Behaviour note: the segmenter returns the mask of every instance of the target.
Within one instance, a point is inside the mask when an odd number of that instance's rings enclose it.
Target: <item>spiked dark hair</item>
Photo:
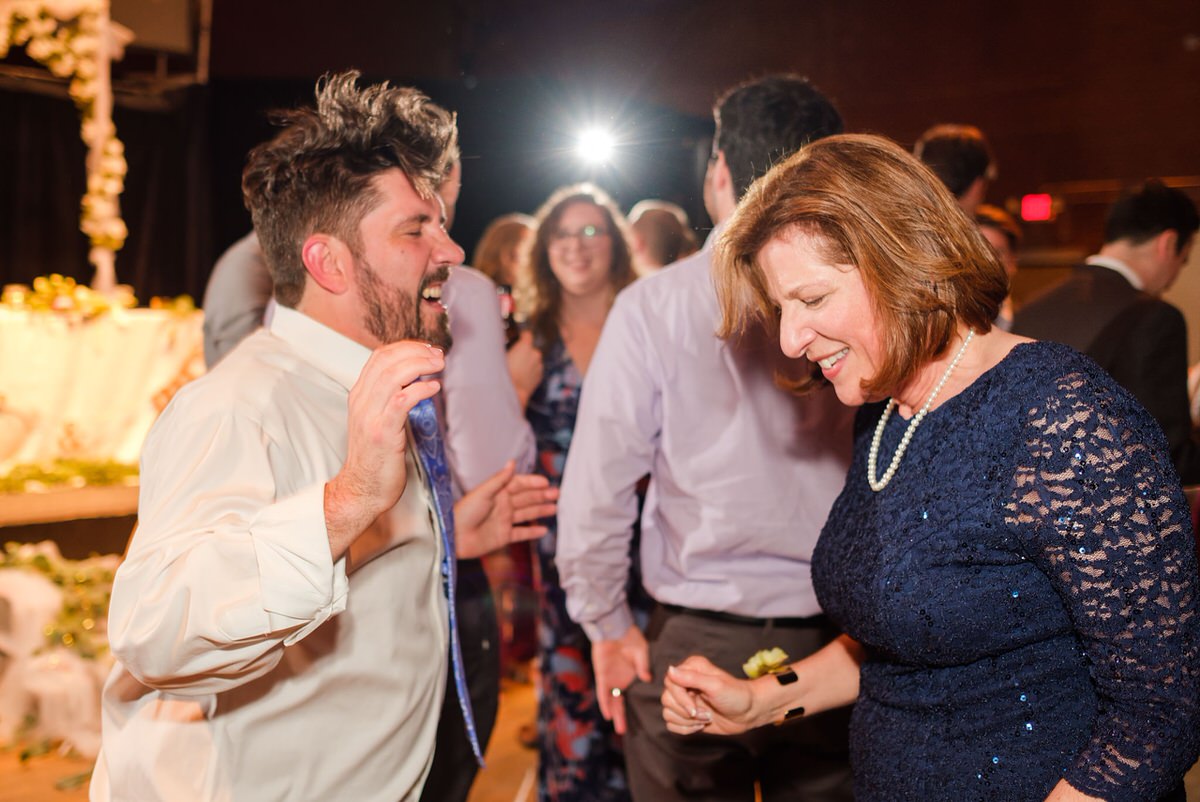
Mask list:
[[[374,176],[389,169],[401,169],[422,197],[430,198],[458,157],[456,118],[416,89],[378,84],[359,88],[357,70],[323,77],[316,86],[316,106],[274,113],[273,120],[284,128],[277,136],[251,150],[242,179],[243,199],[251,215],[273,279],[277,303],[294,308],[303,292],[307,275],[300,256],[303,241],[317,231],[338,237],[357,255],[361,249],[358,233],[359,223],[378,199],[372,183]]]

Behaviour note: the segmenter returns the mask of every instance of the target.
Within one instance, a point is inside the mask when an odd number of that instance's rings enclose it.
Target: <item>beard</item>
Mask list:
[[[364,260],[359,260],[360,291],[365,307],[365,324],[369,332],[381,343],[386,344],[404,340],[416,340],[428,343],[448,352],[452,344],[448,315],[444,312],[438,314],[434,321],[427,322],[424,315],[419,311],[421,295],[429,284],[446,280],[449,274],[447,267],[423,278],[416,295],[408,295],[386,287],[377,272]]]

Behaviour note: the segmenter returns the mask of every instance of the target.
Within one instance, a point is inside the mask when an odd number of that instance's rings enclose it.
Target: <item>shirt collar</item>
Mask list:
[[[1112,257],[1098,255],[1094,255],[1089,257],[1085,260],[1088,265],[1098,266],[1110,269],[1116,272],[1126,279],[1136,290],[1144,290],[1144,284],[1141,279],[1128,265],[1121,261]]]
[[[336,381],[348,391],[353,387],[371,354],[371,350],[337,332],[305,314],[289,307],[278,305],[269,323],[270,332],[290,345],[296,353],[323,373]]]
[[[722,223],[715,225],[706,238],[702,248],[703,251],[708,251],[713,248],[718,238],[724,230],[726,226],[726,222],[722,222]]]

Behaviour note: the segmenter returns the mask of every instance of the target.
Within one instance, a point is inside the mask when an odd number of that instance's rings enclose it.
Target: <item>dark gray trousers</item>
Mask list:
[[[733,623],[669,611],[658,605],[647,630],[653,683],[635,683],[626,695],[628,730],[624,747],[633,797],[639,802],[682,802],[689,799],[710,802],[754,802],[756,781],[761,787],[763,802],[849,802],[853,799],[847,740],[850,707],[801,719],[779,726],[766,726],[735,737],[671,734],[661,716],[662,679],[669,665],[677,664],[690,655],[699,654],[736,676],[744,676],[741,665],[758,650],[779,646],[795,661],[817,650],[839,634],[828,627],[798,627]]]
[[[492,596],[479,560],[460,560],[458,564],[457,617],[468,689],[481,747],[486,748],[497,715],[499,694],[499,638],[497,618]],[[450,667],[436,738],[433,764],[421,795],[421,802],[464,802],[479,769],[468,741]]]

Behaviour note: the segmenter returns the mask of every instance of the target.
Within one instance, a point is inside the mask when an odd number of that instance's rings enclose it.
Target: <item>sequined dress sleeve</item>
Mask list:
[[[1197,569],[1187,508],[1160,429],[1132,398],[1090,361],[1064,346],[1035,343],[1019,346],[999,365],[931,414],[917,431],[894,481],[877,494],[867,487],[865,457],[880,409],[864,410],[847,487],[835,506],[814,556],[814,578],[824,609],[868,649],[851,734],[857,798],[865,800],[969,799],[1041,800],[1063,776],[1080,791],[1116,802],[1154,800],[1177,784],[1200,750],[1200,621],[1197,616]],[[893,416],[884,433],[880,461],[888,460],[908,423]]]

